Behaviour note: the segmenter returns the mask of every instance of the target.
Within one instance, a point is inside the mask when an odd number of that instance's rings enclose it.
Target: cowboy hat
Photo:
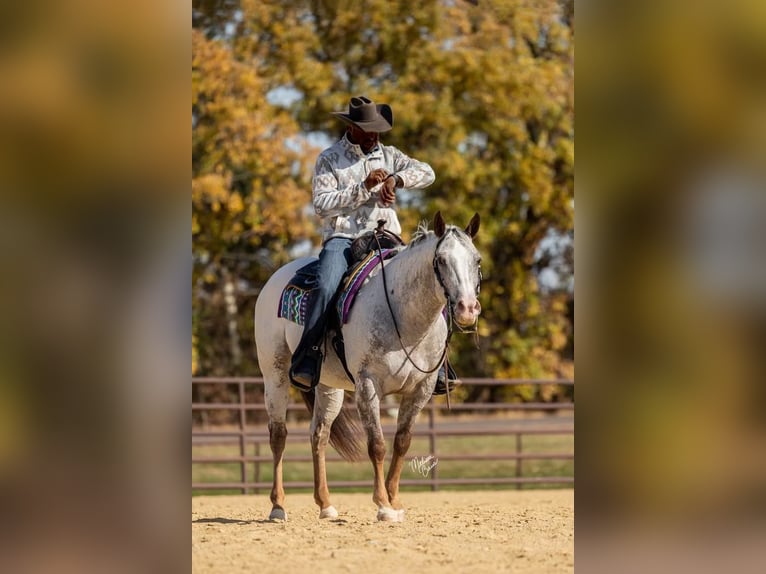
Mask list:
[[[385,132],[391,130],[393,125],[393,115],[391,107],[386,104],[376,104],[369,99],[363,96],[351,97],[348,113],[344,112],[333,112],[331,113],[346,123],[352,124],[367,132]]]

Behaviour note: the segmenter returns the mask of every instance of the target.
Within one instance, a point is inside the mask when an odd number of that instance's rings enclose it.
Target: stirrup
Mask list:
[[[445,395],[447,392],[447,385],[443,379],[438,379],[432,394],[435,395]],[[451,379],[448,381],[449,389],[449,393],[453,392],[456,387],[463,382],[459,379]]]
[[[447,393],[447,389],[451,393],[456,387],[462,383],[450,363],[447,363],[447,367],[445,370],[439,369],[437,381],[432,395],[443,395]],[[444,373],[444,377],[442,377],[442,373]]]

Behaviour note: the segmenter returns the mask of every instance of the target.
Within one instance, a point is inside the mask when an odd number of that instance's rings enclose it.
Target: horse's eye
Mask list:
[[[446,264],[446,260],[444,256],[440,255],[438,255],[437,258],[437,263],[441,265],[445,265]]]

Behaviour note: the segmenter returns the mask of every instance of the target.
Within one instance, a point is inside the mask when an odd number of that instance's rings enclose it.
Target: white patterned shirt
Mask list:
[[[425,188],[436,180],[433,170],[428,164],[412,159],[393,146],[386,146],[379,143],[369,154],[365,154],[359,146],[350,142],[345,134],[339,141],[321,153],[316,161],[313,178],[313,205],[322,222],[323,241],[336,237],[355,237],[362,232],[376,228],[378,219],[386,220],[385,228],[397,234],[401,234],[401,227],[394,206],[384,207],[378,202],[381,183],[368,191],[363,183],[371,171],[381,168],[400,177],[404,188],[415,189]]]

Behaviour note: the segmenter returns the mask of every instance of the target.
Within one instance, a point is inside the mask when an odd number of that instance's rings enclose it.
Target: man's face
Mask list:
[[[352,142],[360,146],[365,153],[369,153],[379,142],[379,132],[367,132],[354,125],[351,125],[349,131],[350,138]]]

